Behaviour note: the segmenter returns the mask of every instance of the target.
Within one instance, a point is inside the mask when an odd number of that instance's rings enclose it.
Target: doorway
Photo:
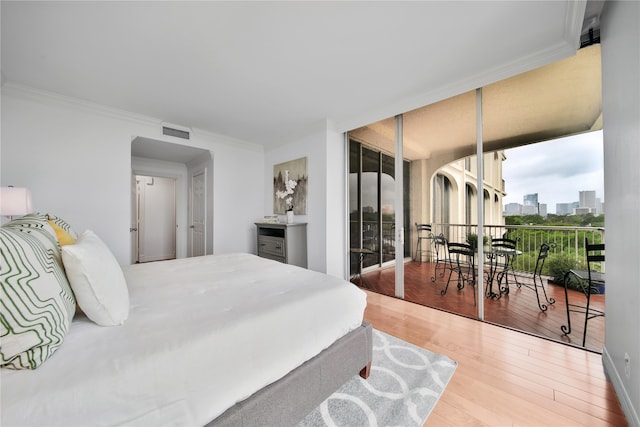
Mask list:
[[[138,233],[136,176],[144,176],[171,179],[175,184],[174,202],[175,222],[175,258],[182,258],[213,253],[213,153],[208,150],[138,136],[132,139],[131,150],[132,191],[131,206],[131,263],[137,263]],[[194,244],[194,236],[197,240]]]
[[[190,226],[191,256],[203,256],[206,252],[206,173],[206,169],[201,169],[191,173],[191,224]]]
[[[176,258],[176,179],[152,176],[135,175],[136,184],[137,238],[137,257],[136,262],[142,263]]]

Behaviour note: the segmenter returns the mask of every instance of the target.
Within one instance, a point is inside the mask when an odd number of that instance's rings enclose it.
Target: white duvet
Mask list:
[[[129,289],[131,305],[129,317],[123,326],[101,327],[82,316],[76,316],[65,342],[50,359],[35,371],[13,371],[1,369],[1,422],[2,427],[21,426],[62,426],[177,425],[204,425],[238,402],[285,375],[361,324],[367,295],[353,285],[338,278],[246,254],[228,254],[133,265],[123,268]]]

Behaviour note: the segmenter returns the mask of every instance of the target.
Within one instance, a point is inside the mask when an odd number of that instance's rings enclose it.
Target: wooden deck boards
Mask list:
[[[547,295],[557,301],[545,312],[541,312],[538,306],[534,290],[525,287],[517,288],[510,279],[510,293],[498,299],[484,298],[485,321],[504,326],[567,344],[581,347],[584,315],[571,313],[572,331],[570,335],[564,335],[560,328],[567,323],[567,317],[564,290],[562,286],[546,284]],[[445,287],[447,276],[432,282],[434,274],[434,264],[427,262],[412,262],[405,263],[405,300],[430,307],[477,319],[477,309],[473,301],[473,289],[468,287],[459,291],[453,280],[444,296],[439,292]],[[394,296],[395,290],[395,269],[391,267],[363,274],[368,289],[385,295]],[[592,351],[601,352],[604,345],[605,317],[600,317],[588,321],[586,348]],[[591,306],[604,311],[605,295],[591,295]],[[583,304],[585,300],[584,294],[569,289],[569,302]]]

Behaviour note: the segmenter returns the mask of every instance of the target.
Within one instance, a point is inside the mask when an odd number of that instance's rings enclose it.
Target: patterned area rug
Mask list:
[[[374,329],[373,334],[373,363],[370,377],[366,380],[356,376],[344,385],[299,423],[298,427],[313,426],[422,426],[440,397],[457,367],[457,363],[446,356],[434,353]]]

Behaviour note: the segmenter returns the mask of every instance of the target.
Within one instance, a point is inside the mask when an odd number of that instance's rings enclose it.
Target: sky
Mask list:
[[[547,213],[556,213],[556,203],[571,203],[579,200],[579,191],[595,190],[597,198],[605,203],[604,186],[603,161],[602,130],[511,149],[505,151],[506,159],[503,163],[503,176],[507,195],[503,199],[503,205],[510,203],[523,204],[523,196],[527,194],[538,193],[538,202],[547,204]]]

